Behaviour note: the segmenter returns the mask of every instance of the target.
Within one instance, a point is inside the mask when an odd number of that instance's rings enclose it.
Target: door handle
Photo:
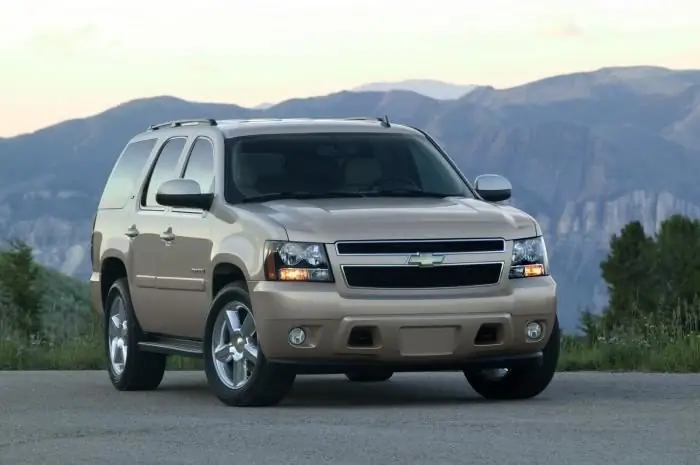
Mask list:
[[[161,232],[160,238],[167,243],[171,242],[175,239],[175,235],[173,234],[172,229],[170,226],[167,230],[162,233]]]
[[[130,238],[134,238],[138,236],[139,234],[139,232],[134,223],[125,233],[124,233],[126,237]]]

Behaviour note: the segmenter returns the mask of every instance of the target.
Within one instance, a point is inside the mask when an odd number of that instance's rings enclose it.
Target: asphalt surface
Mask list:
[[[40,464],[91,465],[223,464],[266,465],[280,464],[387,465],[527,464],[696,465],[700,462],[700,375],[591,374],[558,374],[547,392],[531,401],[492,403],[481,400],[458,373],[396,375],[390,382],[372,385],[351,384],[342,377],[299,377],[291,396],[277,407],[248,409],[226,408],[208,391],[203,373],[169,372],[159,390],[147,393],[119,393],[112,388],[105,372],[0,372],[0,465]]]

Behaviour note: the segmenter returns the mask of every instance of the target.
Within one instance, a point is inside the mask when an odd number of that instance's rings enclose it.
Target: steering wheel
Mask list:
[[[379,190],[391,190],[395,189],[399,190],[403,189],[410,190],[422,190],[420,186],[412,179],[405,177],[388,177],[383,177],[373,182],[368,186],[370,190],[378,189]]]

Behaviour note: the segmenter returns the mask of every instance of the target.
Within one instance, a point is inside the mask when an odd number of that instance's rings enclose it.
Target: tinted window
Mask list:
[[[158,188],[165,182],[172,179],[177,178],[179,174],[176,170],[178,162],[186,143],[186,138],[179,137],[177,138],[169,139],[164,145],[160,152],[143,195],[141,205],[149,207],[160,207],[155,199]]]
[[[338,134],[304,134],[252,136],[229,140],[227,144],[227,161],[226,197],[229,202],[236,202],[249,197],[288,192],[301,192],[319,194],[327,191],[373,196],[428,192],[456,196],[471,196],[470,192],[460,177],[438,150],[425,137],[402,134],[380,134],[344,133]]]
[[[191,151],[183,177],[186,179],[191,179],[198,182],[203,192],[208,193],[213,192],[214,168],[214,149],[210,140],[205,138],[198,138],[195,142]]]
[[[100,208],[104,209],[123,208],[128,198],[133,195],[142,172],[147,162],[153,148],[157,139],[149,139],[129,143],[117,161],[106,183],[100,202]]]

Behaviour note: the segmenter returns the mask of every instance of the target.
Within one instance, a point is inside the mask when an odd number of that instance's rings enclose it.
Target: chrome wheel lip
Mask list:
[[[110,305],[107,322],[108,328],[107,335],[107,339],[110,367],[115,376],[120,377],[125,370],[128,359],[128,344],[129,326],[126,308],[123,298],[120,296],[114,299]]]
[[[259,353],[256,328],[253,313],[247,305],[241,302],[235,301],[226,305],[219,313],[213,325],[210,351],[217,377],[226,387],[232,390],[238,390],[246,386],[255,372]]]

